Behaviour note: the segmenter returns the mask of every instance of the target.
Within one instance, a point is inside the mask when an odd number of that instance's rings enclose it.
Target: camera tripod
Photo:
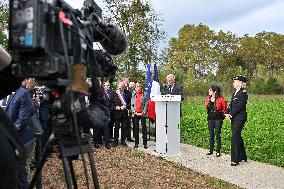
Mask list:
[[[78,155],[82,153],[84,154],[87,153],[91,169],[93,182],[94,186],[95,189],[99,189],[99,182],[97,177],[97,173],[93,154],[93,150],[91,142],[90,134],[85,134],[80,136],[81,138],[81,148],[78,144],[76,140],[64,140],[60,138],[52,137],[51,136],[49,140],[45,147],[42,157],[40,161],[33,177],[30,183],[29,188],[29,189],[33,189],[34,186],[38,176],[39,176],[46,161],[47,161],[47,157],[52,153],[54,152],[54,148],[58,147],[59,148],[60,158],[62,160],[65,177],[66,185],[67,185],[67,189],[76,189],[78,188],[73,165],[73,160],[78,159]],[[88,182],[88,178],[86,178],[87,180]]]

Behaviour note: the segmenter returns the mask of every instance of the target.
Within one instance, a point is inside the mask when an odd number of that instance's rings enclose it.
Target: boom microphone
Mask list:
[[[104,27],[100,27],[100,31],[94,32],[94,36],[97,41],[102,45],[107,52],[113,55],[117,55],[122,53],[127,49],[128,45],[126,37],[124,33],[115,25],[111,24],[100,24],[100,26],[104,25],[102,26]]]
[[[8,52],[3,48],[2,48],[0,44],[0,71],[2,70],[10,64],[12,60],[12,58]]]

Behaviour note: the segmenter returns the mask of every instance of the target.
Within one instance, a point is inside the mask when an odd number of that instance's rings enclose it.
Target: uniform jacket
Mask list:
[[[24,144],[31,140],[33,136],[31,129],[28,123],[31,117],[32,103],[32,99],[30,93],[26,88],[22,87],[20,87],[15,93],[12,98],[10,98],[5,111],[7,115],[14,123],[16,127],[17,128],[21,139]]]
[[[147,93],[143,93],[142,98],[142,102],[141,109],[144,114],[143,117],[147,117],[148,107],[148,102]],[[131,99],[131,111],[134,112],[136,111],[136,94],[138,93],[134,93],[134,94]]]
[[[223,96],[221,96],[215,100],[216,106],[215,108],[217,109],[215,110],[223,114],[226,113],[227,109],[227,102]],[[208,105],[209,103],[210,97],[207,97],[205,102],[206,108],[207,109],[208,109]]]
[[[232,120],[240,120],[245,121],[247,120],[246,103],[247,105],[248,96],[245,90],[240,90],[235,94],[233,94],[229,107],[227,111],[227,113],[228,113],[232,116]]]

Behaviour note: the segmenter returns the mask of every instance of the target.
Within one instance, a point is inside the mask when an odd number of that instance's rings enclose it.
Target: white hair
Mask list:
[[[172,74],[168,74],[166,78],[167,79],[171,77],[174,79],[172,80],[175,80],[175,76]]]

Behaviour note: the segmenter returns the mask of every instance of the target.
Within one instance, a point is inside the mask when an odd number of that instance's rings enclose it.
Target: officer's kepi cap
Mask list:
[[[238,75],[238,76],[233,77],[232,79],[234,80],[238,80],[243,82],[246,83],[247,81],[246,77]]]

